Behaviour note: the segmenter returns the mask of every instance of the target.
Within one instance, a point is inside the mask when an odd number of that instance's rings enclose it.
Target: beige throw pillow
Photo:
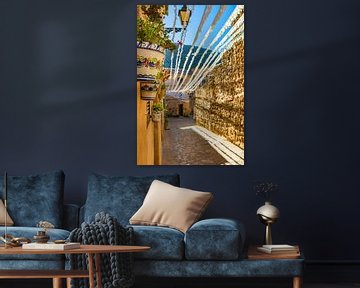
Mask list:
[[[183,188],[176,187],[158,180],[154,180],[151,185],[142,205],[136,213],[130,218],[130,224],[139,225],[165,226],[177,229],[185,233],[191,225],[199,219],[214,196],[208,192],[201,192]]]
[[[0,226],[4,226],[5,224],[5,207],[3,202],[0,198]],[[14,223],[12,219],[11,218],[7,212],[7,225],[10,226],[14,225]]]

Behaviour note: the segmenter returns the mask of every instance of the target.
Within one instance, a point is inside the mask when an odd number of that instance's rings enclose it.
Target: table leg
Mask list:
[[[102,288],[101,270],[101,256],[98,252],[95,256],[95,262],[96,276],[97,284],[97,288]]]
[[[297,277],[293,277],[293,288],[301,288],[302,284],[301,286],[302,282],[302,278],[298,276]]]
[[[89,288],[95,288],[94,277],[94,263],[93,258],[94,254],[90,253],[87,254],[88,258],[88,263],[89,279]]]
[[[71,278],[66,278],[66,286],[67,288],[71,288]]]
[[[60,278],[53,278],[53,288],[62,288],[62,279]]]

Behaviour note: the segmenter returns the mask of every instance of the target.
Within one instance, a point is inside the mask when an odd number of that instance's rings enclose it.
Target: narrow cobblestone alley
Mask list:
[[[208,141],[193,129],[189,129],[196,126],[195,121],[189,117],[180,117],[178,118],[168,117],[168,128],[165,132],[163,146],[163,165],[223,165],[228,164],[228,161],[217,152]]]

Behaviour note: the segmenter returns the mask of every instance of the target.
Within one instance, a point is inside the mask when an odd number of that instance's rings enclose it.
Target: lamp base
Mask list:
[[[271,224],[266,224],[265,231],[265,236],[264,243],[267,245],[272,245],[272,239],[271,228]]]

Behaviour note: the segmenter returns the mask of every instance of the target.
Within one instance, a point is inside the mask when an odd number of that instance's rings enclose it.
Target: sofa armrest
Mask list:
[[[79,227],[79,206],[74,204],[64,204],[63,209],[63,228],[70,231],[78,227]]]
[[[231,219],[217,218],[212,219],[207,219],[196,222],[186,233],[185,238],[185,258],[189,260],[234,260],[239,258],[242,253],[245,240],[245,228],[239,221]]]

